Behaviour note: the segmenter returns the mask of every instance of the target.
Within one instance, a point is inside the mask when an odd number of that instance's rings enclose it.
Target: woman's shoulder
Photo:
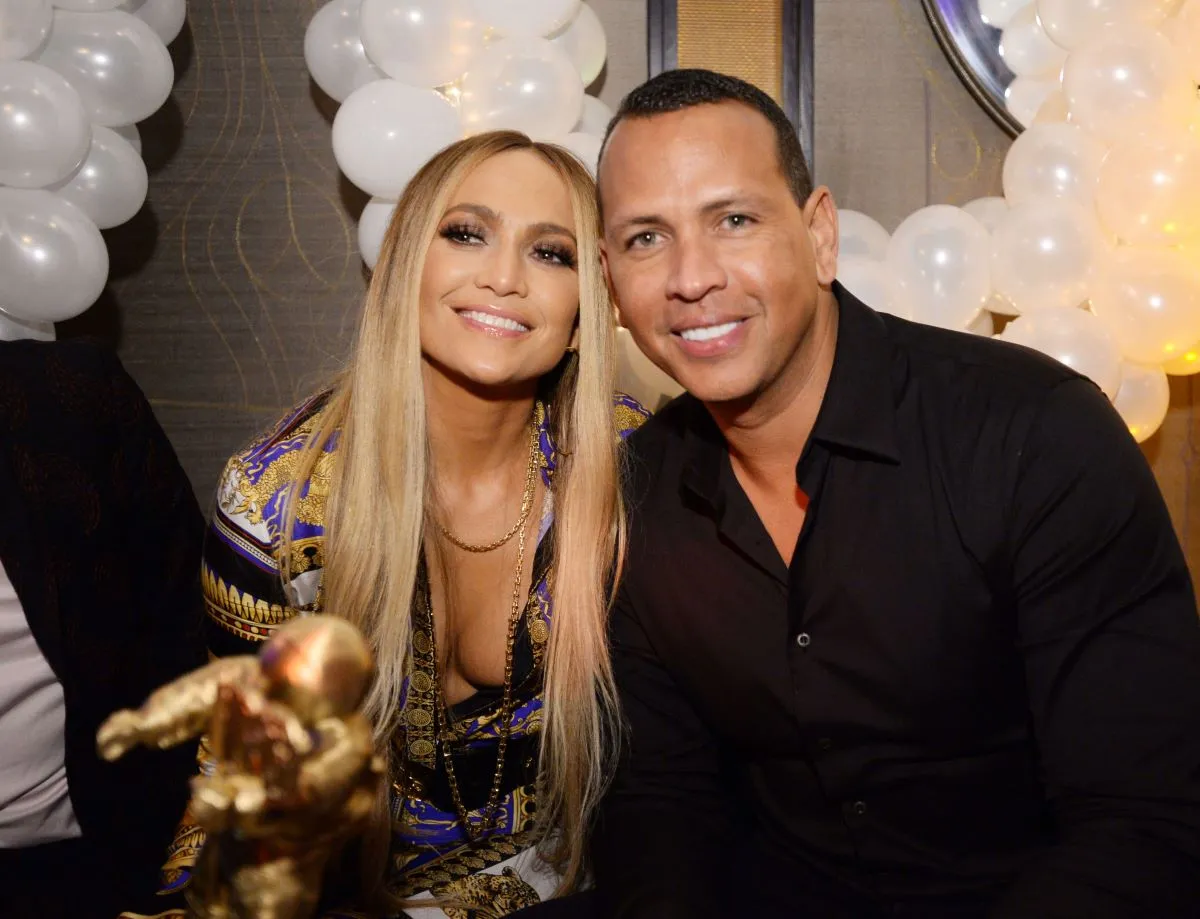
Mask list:
[[[320,429],[329,392],[321,392],[300,403],[228,460],[219,481],[214,516],[220,516],[264,545],[273,545],[278,539],[288,488],[298,472],[304,452],[314,433]],[[331,442],[321,454],[299,502],[297,518],[317,523],[322,522],[330,460],[337,443]]]
[[[650,412],[634,398],[622,392],[614,392],[613,397],[613,414],[614,422],[619,438],[623,440],[641,427],[650,416]]]

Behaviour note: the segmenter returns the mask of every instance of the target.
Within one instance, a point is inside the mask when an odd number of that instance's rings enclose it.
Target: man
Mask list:
[[[641,348],[688,391],[631,437],[631,536],[626,569],[612,621],[614,664],[630,734],[594,840],[597,881],[609,914],[627,919],[720,916],[1053,919],[1159,919],[1200,916],[1200,626],[1187,568],[1153,477],[1116,413],[1090,381],[1031,351],[875,314],[837,284],[837,214],[828,189],[813,189],[795,133],[776,104],[746,83],[704,71],[671,71],[631,92],[612,121],[599,169],[606,267],[624,322]]]
[[[0,916],[16,919],[109,919],[133,903],[153,915],[158,868],[186,802],[196,748],[142,753],[116,764],[103,763],[96,752],[96,730],[117,709],[140,705],[151,690],[204,663],[199,565],[203,521],[187,479],[142,393],[113,356],[76,342],[0,342]]]

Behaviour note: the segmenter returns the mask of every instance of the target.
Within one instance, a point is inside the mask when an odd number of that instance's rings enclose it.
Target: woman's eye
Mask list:
[[[535,248],[535,256],[540,260],[552,264],[562,265],[566,267],[574,267],[575,263],[575,258],[573,253],[564,248],[543,245]]]
[[[441,236],[450,241],[462,244],[471,244],[483,241],[482,233],[474,227],[463,225],[451,225],[441,229]]]

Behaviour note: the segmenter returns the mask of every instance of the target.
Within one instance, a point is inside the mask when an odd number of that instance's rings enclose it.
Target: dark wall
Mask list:
[[[314,11],[314,0],[215,0],[189,3],[189,24],[171,48],[178,74],[171,101],[140,129],[152,179],[147,204],[133,222],[107,233],[113,272],[104,299],[77,320],[60,327],[60,337],[96,335],[114,345],[154,406],[205,506],[224,461],[255,433],[335,371],[348,350],[365,284],[355,236],[356,217],[367,200],[337,172],[329,138],[334,105],[311,84],[302,56],[304,30]]]

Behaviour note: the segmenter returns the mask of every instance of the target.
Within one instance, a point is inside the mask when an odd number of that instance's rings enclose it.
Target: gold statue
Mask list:
[[[293,619],[279,629],[257,656],[222,658],[155,691],[140,709],[118,711],[102,725],[96,738],[101,757],[113,761],[135,746],[167,748],[206,731],[215,770],[192,779],[191,813],[207,835],[188,896],[191,909],[203,919],[308,919],[316,909],[324,871],[332,856],[372,811],[382,767],[373,752],[371,727],[359,710],[373,670],[372,657],[360,633],[344,620],[317,615]]]

